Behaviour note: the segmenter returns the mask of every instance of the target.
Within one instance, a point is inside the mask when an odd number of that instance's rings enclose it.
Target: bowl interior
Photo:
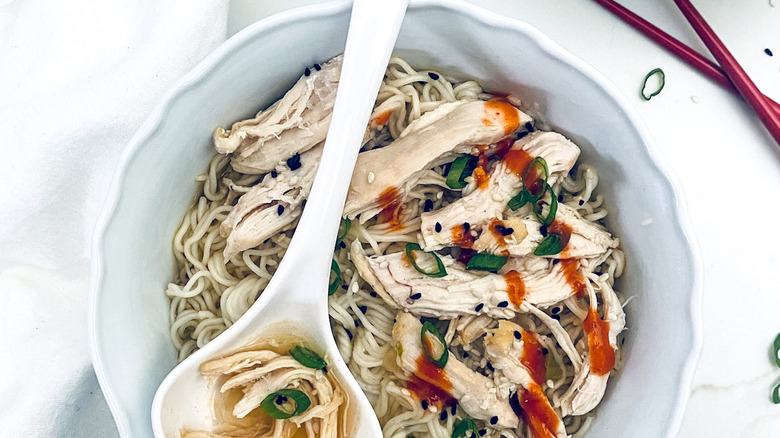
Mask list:
[[[697,324],[692,317],[698,285],[698,264],[685,233],[679,197],[648,148],[648,136],[626,103],[602,77],[529,26],[459,3],[420,2],[409,8],[395,51],[416,67],[431,67],[459,78],[478,78],[485,89],[519,95],[556,129],[571,138],[584,150],[581,161],[595,165],[600,176],[599,192],[607,199],[609,227],[620,237],[627,256],[626,272],[617,286],[626,296],[635,297],[626,308],[628,327],[624,352],[625,368],[612,379],[591,430],[591,436],[659,437],[676,433],[698,344]],[[215,52],[172,91],[135,138],[114,183],[115,200],[95,243],[92,321],[93,362],[122,436],[151,436],[150,409],[157,386],[176,363],[174,348],[169,339],[168,303],[164,291],[174,271],[170,240],[196,190],[195,176],[203,171],[213,153],[210,137],[213,129],[251,115],[284,94],[306,66],[327,59],[343,51],[349,12],[348,3],[314,6],[276,16],[247,28]]]

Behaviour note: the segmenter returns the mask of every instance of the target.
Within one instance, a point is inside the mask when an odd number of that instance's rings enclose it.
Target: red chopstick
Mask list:
[[[780,116],[773,109],[766,98],[752,81],[733,56],[695,8],[688,0],[673,0],[723,69],[726,74],[743,97],[754,110],[779,146],[780,144]]]
[[[732,92],[739,94],[739,92],[728,77],[719,66],[703,56],[696,51],[626,8],[612,0],[594,0],[616,16],[677,56],[706,76]],[[780,115],[780,104],[765,96],[766,100],[776,114]]]

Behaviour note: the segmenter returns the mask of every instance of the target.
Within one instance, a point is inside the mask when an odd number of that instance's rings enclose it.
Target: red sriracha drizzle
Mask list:
[[[415,377],[407,383],[407,388],[415,394],[418,399],[425,400],[436,405],[440,408],[443,406],[452,404],[456,401],[449,395],[452,389],[452,384],[447,375],[444,369],[435,364],[423,353],[416,361],[416,366]]]
[[[535,333],[522,329],[523,350],[521,358],[521,362],[529,372],[536,383],[541,385],[544,382],[546,373],[546,363],[545,359],[544,348],[539,341]]]
[[[535,383],[531,383],[530,389],[526,390],[521,388],[518,392],[511,395],[509,400],[510,404],[514,411],[530,428],[534,438],[555,438],[555,432],[559,429],[560,421],[555,413],[541,387]]]
[[[530,384],[527,389],[519,388],[518,392],[512,395],[509,401],[514,411],[530,428],[534,438],[555,438],[555,433],[561,424],[540,385],[545,380],[546,368],[544,350],[535,333],[522,329],[523,351],[521,358],[521,362],[529,371],[534,382]]]
[[[583,328],[588,336],[589,353],[590,359],[591,372],[597,375],[606,375],[612,370],[615,364],[615,353],[613,348],[609,342],[609,323],[603,320],[598,314],[595,308],[591,307],[586,318],[583,323]]]
[[[396,230],[402,228],[403,205],[401,203],[401,198],[399,190],[395,187],[387,187],[380,195],[377,201],[382,210],[379,214],[378,219],[380,223],[383,222],[388,223],[391,229]]]
[[[519,308],[523,301],[526,293],[525,286],[522,276],[516,270],[509,270],[504,276],[507,287],[507,293],[510,301],[515,307]]]

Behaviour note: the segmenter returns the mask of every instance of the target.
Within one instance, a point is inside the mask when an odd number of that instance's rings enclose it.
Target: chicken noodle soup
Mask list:
[[[613,288],[625,265],[619,240],[603,226],[607,212],[602,195],[597,194],[598,172],[579,160],[580,148],[527,111],[519,97],[485,93],[476,81],[455,81],[434,70],[416,70],[395,56],[388,67],[351,180],[335,254],[328,309],[339,351],[375,409],[386,437],[460,437],[479,431],[482,437],[560,437],[585,435],[611,375],[620,367],[620,335],[625,326],[622,295]],[[183,358],[235,320],[263,290],[281,256],[311,183],[301,180],[315,173],[324,133],[319,127],[330,115],[339,57],[308,69],[287,95],[255,117],[214,133],[218,154],[203,179],[205,200],[191,209],[174,244],[185,248],[179,282],[169,287],[172,303],[172,334]]]

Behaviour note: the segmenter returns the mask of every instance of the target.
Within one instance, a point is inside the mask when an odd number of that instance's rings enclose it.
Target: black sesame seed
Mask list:
[[[541,226],[540,229],[540,234],[544,237],[546,237],[548,234],[547,226]]]
[[[418,293],[411,294],[409,298],[413,300],[416,300],[421,298],[421,293],[418,292]]]
[[[271,176],[272,178],[276,178],[278,175],[278,173],[274,170],[275,171],[271,171]]]
[[[426,81],[417,81],[417,84],[421,85],[425,85],[426,83]]]
[[[494,368],[490,362],[487,362],[486,364],[486,368],[492,372],[494,371]]]
[[[435,230],[437,233],[442,231],[442,226],[438,221],[435,225]]]
[[[463,358],[467,358],[469,357],[469,353],[464,351],[462,355]]]
[[[526,131],[531,132],[535,129],[534,128],[531,122],[527,122],[524,126],[526,130]]]
[[[351,331],[347,329],[345,329],[346,332],[350,340],[354,339],[353,338],[353,335]]]
[[[369,293],[371,297],[377,297],[377,293],[374,291],[372,291]]]
[[[452,406],[450,411],[451,415],[455,415],[456,414],[457,406],[458,405],[454,405]]]
[[[311,70],[307,67],[304,72],[305,76],[310,76],[311,72]]]
[[[468,232],[470,229],[470,224],[468,222],[464,222],[463,224],[463,228],[464,232]]]
[[[325,375],[326,373],[327,375],[328,371],[327,367],[324,367],[320,369],[322,370]]]
[[[278,215],[280,215],[281,216],[284,212],[285,209],[283,205],[278,205],[277,210]]]
[[[556,315],[558,314],[550,316],[557,321],[560,321],[560,315]]]
[[[421,405],[423,410],[427,410],[429,404],[427,400],[423,399],[421,402]]]
[[[522,333],[519,331],[515,330],[514,333],[515,340],[516,339],[522,339]]]
[[[281,404],[287,401],[287,397],[282,395],[278,395],[275,401],[277,405],[278,404]]]
[[[347,247],[345,242],[341,241],[339,244],[339,245],[342,249]]]
[[[498,420],[498,417],[496,416],[492,416],[490,420],[490,424],[493,425],[497,424]]]
[[[511,407],[515,414],[519,417],[523,415],[523,411],[522,407],[519,402],[519,398],[517,392],[513,392],[515,393],[511,393],[508,400]]]
[[[423,210],[424,212],[428,212],[432,210],[433,208],[433,201],[429,199],[426,199],[423,206]]]
[[[315,63],[314,66],[313,66],[316,71],[320,71],[321,70],[321,66],[319,64]]]
[[[561,308],[557,306],[555,308],[554,306],[551,313],[555,315],[558,314],[561,312]]]
[[[345,284],[341,285],[341,286],[344,290],[348,290],[349,286]]]
[[[487,430],[486,429],[482,429],[479,431],[479,435],[482,436],[486,434],[487,432]]]
[[[563,202],[563,195],[558,195],[558,200],[559,204],[561,202]]]
[[[523,138],[527,136],[529,133],[526,131],[522,131],[517,134],[516,137],[518,140]]]
[[[296,153],[296,154],[291,157],[291,158],[287,159],[287,164],[291,170],[295,170],[301,167],[300,156],[300,154]]]
[[[548,349],[543,347],[541,351],[543,355],[547,355],[549,352],[549,350]]]
[[[768,48],[765,48],[763,52],[769,56],[773,56],[773,55],[772,51]]]
[[[584,206],[585,201],[583,200],[579,200],[578,203],[578,205],[582,206],[583,204]]]
[[[476,312],[480,312],[482,309],[484,305],[485,304],[481,303],[477,305],[475,309]]]
[[[361,313],[365,314],[367,310],[367,306],[359,306],[358,309],[359,309]]]
[[[440,421],[446,421],[448,414],[446,410],[443,410],[440,415],[439,418]]]
[[[511,235],[514,231],[512,227],[506,227],[500,224],[499,224],[495,226],[495,230],[500,234],[503,236],[507,236]]]
[[[439,79],[439,75],[433,72],[428,72],[428,76],[433,80],[437,80]]]
[[[502,301],[497,304],[497,307],[502,308],[509,306],[507,301]]]

